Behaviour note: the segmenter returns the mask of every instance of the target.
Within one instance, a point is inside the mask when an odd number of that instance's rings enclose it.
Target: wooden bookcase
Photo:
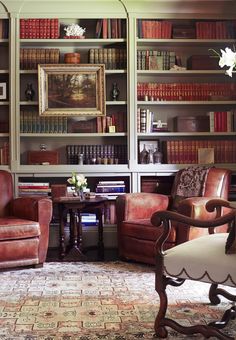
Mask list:
[[[0,131],[1,144],[10,141],[10,161],[8,166],[0,165],[10,170],[15,178],[16,194],[18,180],[30,178],[49,178],[53,182],[63,182],[70,176],[72,171],[81,172],[93,182],[102,178],[125,178],[127,185],[127,191],[134,192],[140,191],[142,177],[164,177],[173,176],[179,169],[195,163],[196,159],[179,157],[169,158],[166,147],[172,142],[178,150],[184,143],[191,144],[196,154],[197,142],[205,148],[205,142],[214,149],[217,143],[227,149],[228,144],[235,141],[235,128],[230,131],[197,130],[193,131],[180,130],[176,128],[176,119],[188,120],[193,125],[201,117],[207,117],[209,112],[221,112],[234,111],[236,102],[233,91],[232,96],[219,97],[212,95],[209,101],[204,97],[195,98],[187,97],[183,100],[178,98],[174,100],[168,94],[164,100],[156,100],[155,95],[138,97],[137,90],[138,84],[192,84],[192,86],[216,83],[235,86],[235,76],[229,78],[220,68],[207,70],[206,65],[201,69],[190,69],[189,64],[192,56],[212,54],[209,49],[219,50],[228,46],[232,48],[236,41],[234,36],[210,38],[192,35],[197,23],[222,22],[236,22],[236,3],[231,0],[214,1],[210,0],[202,1],[138,1],[125,0],[79,1],[72,0],[65,2],[52,0],[47,2],[15,0],[17,1],[3,1],[5,8],[0,10],[1,18],[8,20],[11,34],[8,39],[0,39],[0,51],[4,56],[0,65],[0,79],[10,83],[7,101],[0,101],[1,118],[10,125],[10,133]],[[80,53],[80,63],[99,62],[106,63],[106,108],[107,116],[114,116],[117,123],[115,132],[97,130],[97,122],[93,120],[81,120],[81,117],[66,117],[64,129],[57,131],[57,123],[52,123],[48,116],[44,128],[36,129],[34,123],[38,108],[38,84],[37,69],[22,65],[22,52],[28,50],[35,56],[35,50],[59,50],[59,63],[63,63],[65,53]],[[67,146],[76,146],[75,150],[87,145],[94,146],[114,145],[125,148],[125,160],[116,164],[92,164],[85,159],[84,165],[68,164]],[[60,27],[59,36],[20,36],[21,20],[44,19],[58,20]],[[157,143],[163,153],[163,162],[159,164],[139,164],[139,145],[145,141]],[[166,123],[168,130],[143,132],[138,129],[137,115],[138,110],[154,111],[154,120]],[[153,51],[165,52],[169,57],[169,62],[172,66],[177,62],[188,69],[155,69],[162,59],[151,58],[151,69],[143,69],[140,62],[140,57]],[[58,164],[28,164],[28,151],[39,151],[40,144],[45,144],[48,151],[57,151],[59,156]],[[140,26],[143,20],[153,22],[166,22],[172,25],[171,34],[163,36],[140,35]],[[64,39],[63,27],[75,22],[86,28],[85,39]],[[113,36],[103,32],[102,23],[107,25],[107,33],[115,20],[122,26],[122,34]],[[115,65],[108,65],[107,56],[112,51],[120,51],[122,61]],[[236,173],[235,159],[220,159],[214,166],[231,168]],[[25,92],[28,83],[32,84],[35,94],[33,101],[26,101]],[[111,93],[114,83],[117,83],[120,93],[116,101],[112,100]]]
[[[9,21],[6,15],[0,13],[0,52],[1,56],[0,65],[0,123],[0,166],[4,168],[8,167],[10,159],[9,158],[9,140],[10,118],[10,91],[9,93],[10,85],[10,70],[10,62],[9,58],[10,52],[9,25],[10,27]]]

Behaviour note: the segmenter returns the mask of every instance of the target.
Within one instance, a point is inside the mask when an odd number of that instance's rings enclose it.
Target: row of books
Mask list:
[[[19,182],[18,185],[18,194],[20,197],[27,196],[36,196],[34,195],[41,196],[49,196],[51,192],[50,183],[48,182]]]
[[[112,200],[112,199],[116,199],[117,196],[125,193],[126,191],[126,186],[124,181],[122,180],[111,180],[106,181],[99,181],[95,189],[96,195],[102,196]]]
[[[108,225],[112,225],[116,224],[116,210],[115,201],[110,200],[105,206],[104,211],[104,213],[102,217],[103,221],[103,226]],[[98,221],[95,213],[81,213],[81,219],[82,227],[87,228],[96,226],[97,228],[98,224]]]
[[[105,64],[105,68],[108,69],[126,69],[127,65],[127,61],[126,50],[123,48],[93,48],[89,50],[89,63],[96,64]]]
[[[20,132],[23,133],[67,133],[68,131],[67,124],[68,126],[68,118],[63,116],[40,116],[38,112],[36,111],[21,110],[20,113]]]
[[[212,111],[205,113],[209,118],[209,126],[204,131],[215,132],[232,132],[236,131],[236,111]],[[147,108],[140,108],[140,106],[137,110],[137,133],[146,133],[157,132],[157,131],[161,132],[168,131],[167,125],[162,126],[162,124],[154,121],[154,112]],[[184,132],[188,132],[187,130]],[[200,130],[198,131],[202,131],[204,130]]]
[[[138,28],[137,26],[138,32],[138,37],[141,38],[154,39],[170,39],[172,35],[172,23],[171,21],[161,20],[152,20],[138,19]]]
[[[115,127],[115,131],[113,132],[126,132],[127,130],[127,116],[126,112],[117,111],[119,112],[114,112],[113,114],[105,116],[101,116],[88,120],[82,120],[78,121],[71,119],[68,122],[68,132],[75,133],[102,133],[109,132],[109,128],[110,126],[114,126]]]
[[[84,164],[112,164],[116,163],[121,164],[127,164],[127,145],[105,144],[103,145],[98,144],[94,145],[66,145],[67,164],[79,164],[79,156],[82,155]]]
[[[2,146],[0,146],[0,165],[8,165],[9,163],[9,144],[8,142],[4,142]]]
[[[169,39],[173,38],[208,39],[236,39],[236,23],[234,20],[206,21],[197,21],[190,24],[173,24],[171,20],[139,19],[138,22],[138,37],[146,39]]]
[[[137,53],[137,70],[168,70],[172,68],[175,65],[176,61],[176,55],[174,51],[161,51],[155,50],[148,49],[144,50],[138,50]]]
[[[236,131],[236,111],[211,111],[207,113],[209,117],[210,132],[231,132]]]
[[[141,101],[146,100],[163,101],[206,101],[217,100],[221,101],[228,100],[235,100],[236,96],[236,84],[231,82],[232,83],[162,83],[138,82],[137,87],[137,98]]]
[[[235,39],[236,37],[236,21],[205,21],[203,22],[196,22],[196,38],[199,39]]]
[[[164,147],[166,148],[166,160],[167,164],[198,164],[198,149],[208,149],[211,156],[211,160],[215,163],[236,163],[236,140],[169,140],[164,143]],[[213,160],[212,157],[212,150],[213,152]]]
[[[60,34],[60,29],[59,20],[56,18],[50,19],[32,18],[30,19],[20,19],[20,38],[23,39],[55,39],[59,38]]]
[[[121,19],[117,19],[115,18],[111,19],[103,18],[105,19],[101,19],[97,20],[96,27],[95,37],[98,38],[108,39],[125,38],[126,36],[126,30],[125,21]]]
[[[60,60],[60,50],[56,48],[21,48],[20,51],[20,69],[27,69],[25,70],[32,69],[37,69],[38,64],[58,64]]]
[[[7,19],[0,19],[0,39],[8,39],[9,35],[9,23]]]

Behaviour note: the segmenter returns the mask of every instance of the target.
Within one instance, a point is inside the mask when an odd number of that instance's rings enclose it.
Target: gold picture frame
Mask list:
[[[106,114],[105,95],[105,70],[103,64],[81,64],[77,65],[67,64],[40,64],[38,67],[38,80],[39,102],[39,115],[74,116],[80,115],[85,116],[103,116]]]

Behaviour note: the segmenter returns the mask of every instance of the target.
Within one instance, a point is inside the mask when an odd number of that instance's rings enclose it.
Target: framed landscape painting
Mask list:
[[[80,64],[76,65],[68,64],[43,64],[38,66],[38,78],[39,100],[39,115],[53,115],[74,116],[78,115],[89,116],[102,116],[106,114],[105,97],[105,72],[103,64]]]

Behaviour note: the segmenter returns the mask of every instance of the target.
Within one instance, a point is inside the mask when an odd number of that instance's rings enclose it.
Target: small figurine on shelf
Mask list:
[[[114,102],[115,101],[118,99],[120,92],[119,87],[118,89],[117,83],[113,83],[111,93],[111,98]]]
[[[25,97],[27,101],[32,101],[34,97],[35,93],[35,92],[32,86],[32,83],[28,83],[25,91]]]
[[[40,146],[40,151],[46,151],[47,147],[46,144],[40,144],[39,148]]]

